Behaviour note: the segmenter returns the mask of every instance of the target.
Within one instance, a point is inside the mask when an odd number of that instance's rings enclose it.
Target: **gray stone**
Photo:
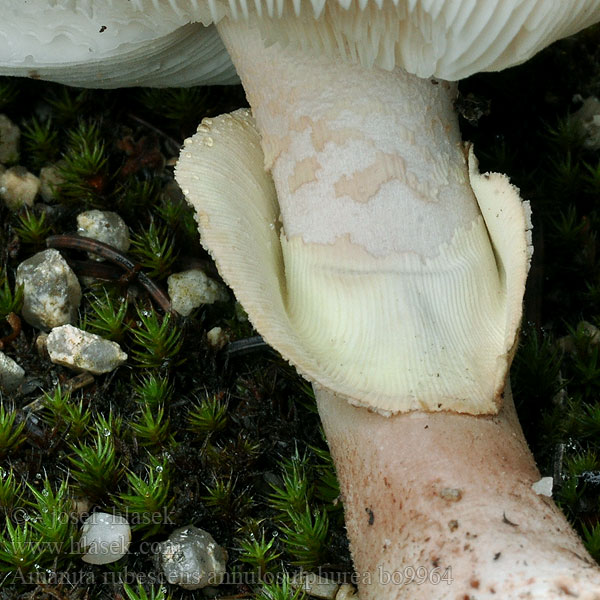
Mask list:
[[[129,249],[130,243],[129,229],[124,221],[117,213],[109,211],[91,210],[79,214],[77,217],[77,223],[78,227],[77,232],[80,236],[91,238],[110,245],[123,252],[125,252]],[[102,258],[90,253],[90,258],[100,261],[104,260]]]
[[[217,301],[227,301],[229,298],[226,288],[221,284],[211,279],[200,269],[193,269],[173,274],[168,279],[168,290],[173,309],[183,316],[187,316],[191,313],[193,309],[205,304],[211,304]]]
[[[6,392],[11,392],[18,388],[24,379],[25,371],[11,358],[7,356],[2,352],[0,352],[0,389]]]
[[[81,289],[76,276],[59,252],[54,249],[48,249],[35,255],[21,263],[17,268],[16,285],[23,285],[24,300],[22,311],[22,315],[26,322],[34,327],[45,330],[72,322],[77,319],[77,312],[81,299]]]
[[[578,124],[584,137],[583,142],[584,146],[593,150],[600,149],[600,102],[597,98],[593,96],[583,99],[579,96],[583,103],[579,110],[568,117],[573,121]]]
[[[17,161],[19,157],[19,151],[20,129],[5,115],[0,113],[0,163],[13,163]]]
[[[25,206],[29,207],[33,206],[36,197],[40,189],[40,179],[21,166],[15,166],[3,172],[0,176],[0,196],[9,210],[16,211]]]
[[[226,571],[227,552],[217,544],[212,536],[207,532],[194,526],[187,526],[174,531],[166,541],[160,544],[159,561],[167,581],[188,590],[193,590],[221,584]]]
[[[59,364],[77,370],[98,374],[110,372],[122,364],[127,360],[127,355],[116,342],[109,341],[95,334],[87,332],[70,325],[65,325],[52,329],[47,339],[46,347],[52,363]]]

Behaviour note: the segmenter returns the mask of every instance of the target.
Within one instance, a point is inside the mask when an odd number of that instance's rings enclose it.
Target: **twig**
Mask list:
[[[11,327],[13,331],[8,335],[0,339],[0,349],[4,348],[5,346],[9,344],[17,338],[21,331],[21,321],[19,317],[13,311],[6,316],[6,320]]]
[[[177,141],[172,137],[157,127],[153,125],[147,121],[131,113],[128,113],[128,117],[144,126],[153,131],[162,137],[172,145],[174,150],[174,154],[178,153],[183,143]]]
[[[162,291],[158,285],[142,272],[139,271],[140,266],[134,262],[124,254],[107,244],[96,240],[75,235],[55,235],[46,238],[46,244],[49,248],[78,250],[90,252],[99,256],[121,267],[126,271],[128,276],[135,276],[162,309],[167,313],[178,315],[178,313],[171,307],[171,303],[167,295]]]

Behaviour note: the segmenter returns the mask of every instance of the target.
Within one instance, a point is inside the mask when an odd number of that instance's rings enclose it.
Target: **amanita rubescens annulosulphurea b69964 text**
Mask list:
[[[11,32],[0,29],[12,49],[5,68],[77,84],[102,85],[97,73],[107,70],[107,86],[169,81],[169,68],[178,84],[200,81],[191,63],[212,52],[219,67],[202,67],[215,81],[221,72],[229,77],[224,50],[200,24],[216,24],[253,108],[205,121],[184,147],[175,176],[195,209],[203,241],[260,333],[314,385],[319,409],[341,482],[347,525],[362,600],[461,598],[600,598],[600,573],[554,503],[531,490],[539,475],[519,427],[507,379],[521,317],[521,304],[531,252],[529,209],[505,175],[479,173],[472,149],[462,144],[453,107],[456,80],[481,70],[497,70],[522,62],[547,44],[600,19],[600,1],[528,0],[499,2],[403,0],[396,2],[230,2],[114,0],[86,17],[93,25],[112,15],[121,15],[105,25],[111,41],[79,41],[79,49],[93,43],[99,71],[87,73],[85,52],[72,59],[70,72],[61,71],[61,57],[25,50],[33,35],[11,44]],[[442,582],[432,575],[419,583],[398,582],[409,568],[450,573]],[[215,45],[210,52],[201,50],[200,31]],[[10,2],[17,23],[28,8]],[[197,45],[187,39],[193,29],[198,35]],[[71,31],[59,38],[67,47]]]

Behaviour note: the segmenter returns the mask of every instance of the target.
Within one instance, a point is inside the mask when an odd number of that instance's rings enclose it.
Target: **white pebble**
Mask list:
[[[100,565],[107,564],[117,561],[127,553],[131,539],[131,529],[126,519],[120,516],[101,512],[96,512],[89,516],[84,523],[79,544],[85,552],[81,559],[86,563]]]
[[[553,477],[543,477],[538,481],[532,484],[532,489],[536,494],[551,497],[553,488]]]
[[[130,248],[130,241],[129,230],[125,222],[117,213],[109,211],[91,210],[80,213],[77,217],[77,232],[80,236],[93,239],[107,244],[125,253]],[[88,253],[91,258],[100,261],[104,259],[92,253]]]
[[[216,350],[222,349],[229,341],[229,335],[220,327],[214,327],[207,332],[207,340],[210,346]]]
[[[76,370],[99,374],[110,372],[119,366],[127,360],[127,355],[116,342],[108,341],[97,335],[82,330],[70,325],[65,325],[53,329],[48,336],[46,346],[50,359],[53,363],[62,365]]]
[[[16,211],[23,207],[32,207],[36,197],[40,189],[41,184],[40,179],[21,166],[17,166],[6,170],[0,176],[0,194],[7,208],[12,211]]]
[[[337,582],[329,580],[315,573],[301,571],[301,572],[294,575],[290,582],[292,587],[300,590],[312,597],[318,598],[322,600],[334,600],[338,591],[339,585]]]
[[[171,275],[168,279],[168,290],[171,300],[173,309],[183,316],[187,316],[191,313],[193,309],[205,304],[211,304],[217,301],[227,301],[229,296],[225,287],[207,276],[201,269],[193,269]]]
[[[60,165],[58,162],[57,164],[46,166],[41,169],[39,174],[40,182],[40,195],[45,202],[52,202],[56,200],[57,192],[64,180],[64,179],[60,173]]]
[[[159,559],[167,581],[188,590],[195,590],[210,586],[221,585],[226,571],[227,552],[215,542],[214,538],[207,532],[194,526],[187,526],[174,531],[165,542],[160,543],[160,554]]]

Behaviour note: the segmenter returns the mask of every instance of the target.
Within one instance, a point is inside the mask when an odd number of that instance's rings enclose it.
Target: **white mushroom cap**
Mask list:
[[[338,53],[349,60],[368,66],[374,65],[387,69],[399,66],[422,78],[433,76],[451,81],[459,80],[480,71],[497,71],[522,63],[552,42],[572,34],[600,20],[600,2],[593,0],[395,0],[388,2],[382,0],[313,0],[311,5],[298,1],[277,3],[277,8],[265,11],[274,18],[282,16],[277,28],[261,19],[258,23],[266,40],[287,42],[329,54]],[[288,18],[294,13],[298,15],[297,19]]]
[[[0,75],[21,76],[51,80],[70,85],[89,87],[112,88],[127,86],[185,86],[203,84],[221,84],[238,83],[237,75],[215,27],[207,27],[171,10],[145,10],[126,0],[100,2],[88,0],[33,0],[25,3],[20,0],[8,0],[3,4],[0,22]]]
[[[538,51],[558,39],[573,34],[600,19],[600,0],[391,0],[243,0],[112,0],[100,3],[89,0],[29,0],[6,0],[0,25],[0,74],[31,76],[91,87],[116,87],[122,85],[192,85],[200,83],[230,83],[235,81],[233,68],[215,30],[202,28],[225,18],[256,20],[267,42],[291,44],[310,50],[388,69],[399,66],[421,77],[435,76],[446,80],[458,80],[480,71],[496,71],[524,62]]]

